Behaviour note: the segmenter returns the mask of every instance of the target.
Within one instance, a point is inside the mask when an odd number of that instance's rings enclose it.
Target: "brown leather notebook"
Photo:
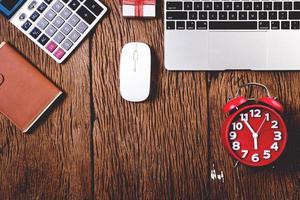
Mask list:
[[[10,119],[22,132],[27,132],[40,117],[62,93],[62,92],[47,79],[40,72],[12,47],[8,43],[4,42],[0,44],[0,112]]]

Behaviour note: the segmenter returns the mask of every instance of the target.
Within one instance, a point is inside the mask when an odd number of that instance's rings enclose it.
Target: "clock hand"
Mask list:
[[[254,142],[254,149],[257,150],[258,148],[258,135],[253,129],[248,122],[249,121],[244,121],[246,125],[252,134],[252,135]]]
[[[257,150],[258,148],[258,134],[256,133],[252,135],[254,140],[254,149]]]
[[[252,134],[254,141],[254,149],[257,150],[258,148],[258,137],[259,135],[258,134],[263,126],[264,122],[265,124],[266,118],[266,116],[258,129],[256,133]]]
[[[244,122],[252,134],[252,135],[256,133],[255,132],[251,126],[250,126],[249,122],[245,120]]]
[[[258,129],[256,133],[258,134],[262,128],[267,118],[265,117],[263,121]]]

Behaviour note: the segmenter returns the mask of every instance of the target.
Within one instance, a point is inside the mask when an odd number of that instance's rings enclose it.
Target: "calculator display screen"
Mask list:
[[[26,0],[0,0],[0,13],[4,15],[5,17],[9,18],[13,17],[12,16],[18,9]]]

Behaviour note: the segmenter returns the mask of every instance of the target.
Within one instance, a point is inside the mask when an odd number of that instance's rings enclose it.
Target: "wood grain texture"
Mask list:
[[[148,20],[130,20],[122,18],[119,5],[116,1],[105,1],[110,8],[113,15],[109,15],[97,29],[92,41],[93,93],[93,106],[95,110],[93,136],[94,140],[95,178],[95,199],[142,199],[205,198],[208,193],[208,152],[206,115],[207,111],[206,94],[206,73],[172,73],[164,70],[162,57],[163,53],[163,26],[162,19]],[[152,67],[153,71],[153,84],[151,97],[148,102],[137,104],[129,103],[121,99],[119,92],[119,59],[122,46],[133,41],[145,42],[150,45],[153,53]],[[112,27],[106,25],[111,23]]]
[[[2,17],[0,17],[0,40],[7,40],[19,50],[40,70],[56,84],[65,91],[65,96],[47,115],[30,134],[22,134],[4,117],[0,115],[0,199],[156,199],[277,199],[285,199],[296,200],[300,199],[300,92],[300,72],[169,72],[163,68],[163,19],[162,0],[159,0],[158,18],[149,20],[125,19],[121,16],[120,1],[102,0],[109,7],[109,12],[64,65],[58,65],[41,50]],[[278,96],[285,106],[285,116],[289,131],[288,147],[281,159],[273,165],[265,168],[255,169],[240,165],[233,169],[235,162],[225,151],[220,142],[220,129],[225,116],[222,110],[228,96],[233,96],[239,84],[254,81],[266,84],[274,96]],[[151,96],[146,102],[137,104],[124,101],[119,94],[119,60],[121,49],[125,43],[135,41],[144,42],[150,45],[152,52],[152,81]],[[250,90],[246,95],[257,96],[263,95],[259,90]],[[224,174],[224,179],[214,179],[211,173],[215,171],[219,175]]]

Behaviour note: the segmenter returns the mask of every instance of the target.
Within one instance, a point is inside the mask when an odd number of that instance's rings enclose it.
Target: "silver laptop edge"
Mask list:
[[[195,71],[200,70],[262,70],[266,71],[271,70],[300,70],[300,30],[241,30],[167,30],[166,25],[166,3],[169,1],[165,1],[164,8],[165,51],[165,68],[169,70]]]

